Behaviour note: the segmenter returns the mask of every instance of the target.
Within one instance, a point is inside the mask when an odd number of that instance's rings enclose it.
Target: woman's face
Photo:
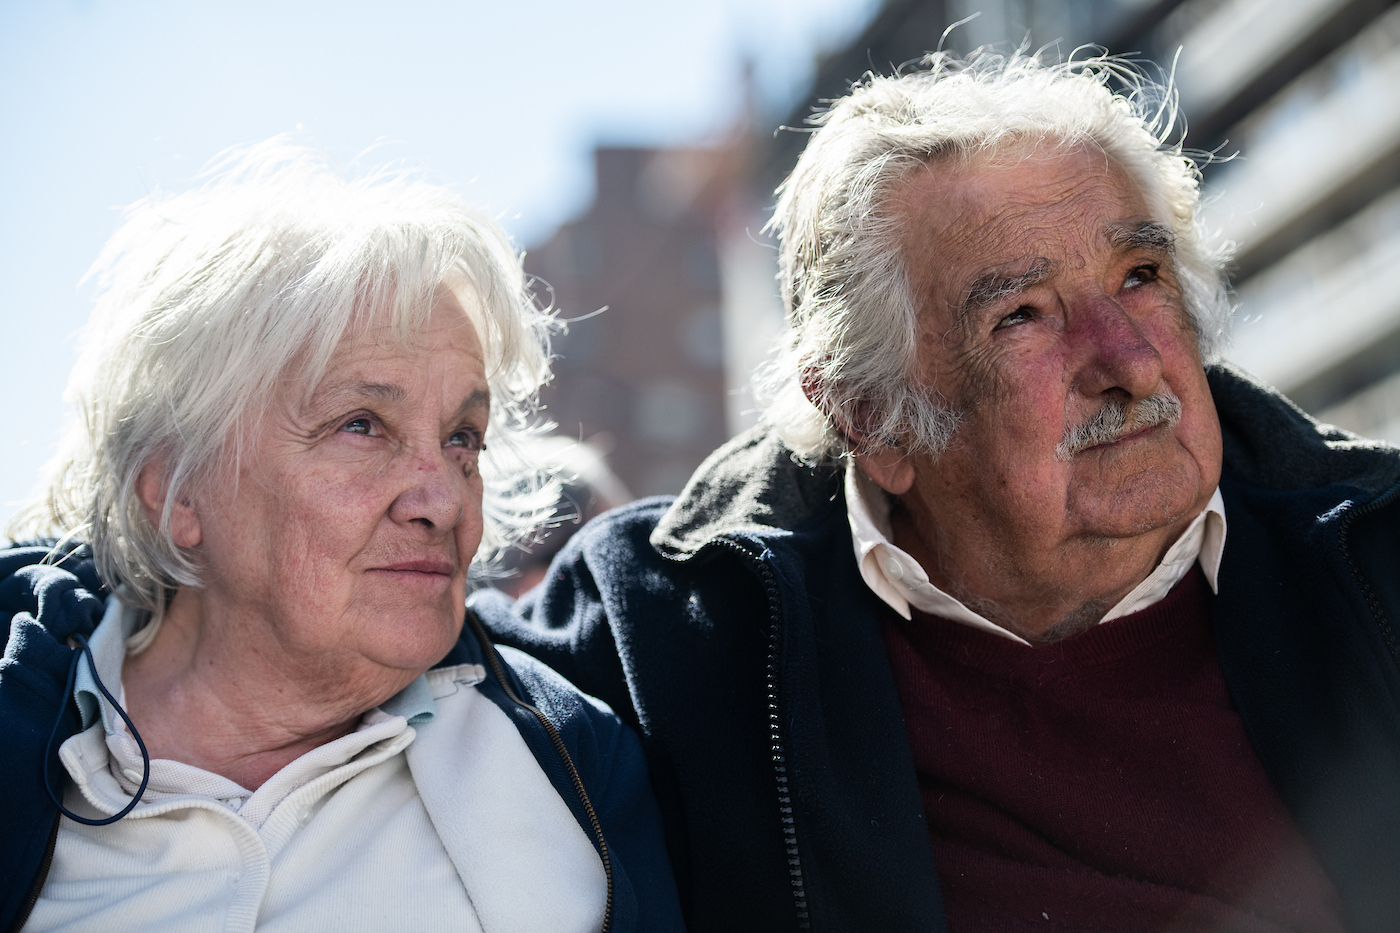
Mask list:
[[[295,385],[278,392],[264,420],[252,427],[235,478],[194,497],[199,551],[206,566],[205,603],[243,622],[270,626],[278,646],[292,657],[322,659],[333,670],[365,661],[405,671],[423,671],[442,658],[456,641],[463,621],[467,568],[480,542],[482,483],[477,463],[487,424],[489,397],[480,341],[457,299],[444,292],[436,301],[428,326],[405,347],[383,326],[347,337],[339,346],[325,376],[309,395]]]

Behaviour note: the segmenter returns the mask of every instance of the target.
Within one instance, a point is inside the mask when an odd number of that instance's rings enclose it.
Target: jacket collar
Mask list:
[[[650,541],[663,555],[680,560],[689,559],[709,542],[719,537],[756,536],[768,537],[793,530],[841,496],[843,469],[839,462],[827,460],[810,467],[799,462],[788,447],[761,425],[727,442],[704,461],[651,534]]]
[[[1229,363],[1208,367],[1207,373],[1222,428],[1225,466],[1239,477],[1255,485],[1282,490],[1312,489],[1338,484],[1358,489],[1364,499],[1377,497],[1400,481],[1400,460],[1394,447],[1383,442],[1366,439],[1334,426],[1317,422],[1272,388]]]
[[[729,441],[705,460],[650,536],[651,544],[665,556],[686,560],[718,537],[758,536],[767,538],[791,532],[842,495],[842,463],[827,459],[813,466],[804,465],[772,432],[761,425]],[[1351,486],[1371,499],[1400,482],[1400,460],[1394,448],[1315,421],[1278,392],[1228,363],[1208,366],[1207,375],[1222,427],[1225,462],[1228,468],[1250,483],[1281,489],[1304,489],[1336,484]]]

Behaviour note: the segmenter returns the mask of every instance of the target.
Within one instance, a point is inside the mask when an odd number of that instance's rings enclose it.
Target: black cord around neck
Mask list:
[[[140,801],[148,785],[151,770],[149,754],[143,740],[129,716],[104,685],[99,676],[87,641],[83,636],[74,634],[73,638],[78,642],[79,647],[74,651],[57,717],[45,748],[43,764],[44,788],[50,799],[63,815],[81,824],[92,826],[109,825],[128,815]],[[119,813],[103,819],[92,819],[80,816],[65,808],[54,790],[50,780],[50,760],[54,743],[62,724],[64,711],[73,693],[78,665],[85,655],[93,678],[100,692],[113,706],[131,732],[141,751],[143,762],[143,773],[139,788],[130,802]]]

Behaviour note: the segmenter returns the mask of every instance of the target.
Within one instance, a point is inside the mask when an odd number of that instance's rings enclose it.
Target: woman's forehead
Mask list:
[[[313,369],[305,365],[280,383],[286,401],[299,408],[317,408],[336,398],[353,396],[392,402],[402,401],[410,384],[430,373],[455,374],[454,382],[473,383],[463,391],[476,392],[485,390],[484,354],[476,325],[453,290],[441,290],[424,316],[406,319],[386,311],[359,319],[341,336],[322,365]]]

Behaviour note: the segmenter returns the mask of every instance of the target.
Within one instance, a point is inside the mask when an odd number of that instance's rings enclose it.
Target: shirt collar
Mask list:
[[[390,716],[403,716],[411,726],[432,721],[435,717],[436,711],[435,702],[425,675],[420,675],[398,693],[380,705],[378,709]]]
[[[87,642],[97,676],[119,704],[125,706],[124,691],[121,680],[122,668],[126,652],[125,641],[136,629],[142,614],[124,605],[115,594],[107,599],[104,616]],[[74,697],[80,711],[83,730],[87,729],[100,718],[107,734],[114,734],[122,729],[123,725],[114,707],[101,695],[93,670],[85,658],[79,658],[74,689]]]
[[[857,467],[854,460],[849,460],[845,480],[846,505],[856,559],[863,581],[879,598],[906,619],[911,619],[911,607],[926,613],[978,628],[1026,645],[1027,641],[989,620],[930,582],[924,569],[909,554],[891,543],[890,497]],[[1109,621],[1143,609],[1162,599],[1198,561],[1213,591],[1217,590],[1218,573],[1225,543],[1226,527],[1223,499],[1217,487],[1207,505],[1171,547],[1153,572],[1107,613],[1100,622]]]

